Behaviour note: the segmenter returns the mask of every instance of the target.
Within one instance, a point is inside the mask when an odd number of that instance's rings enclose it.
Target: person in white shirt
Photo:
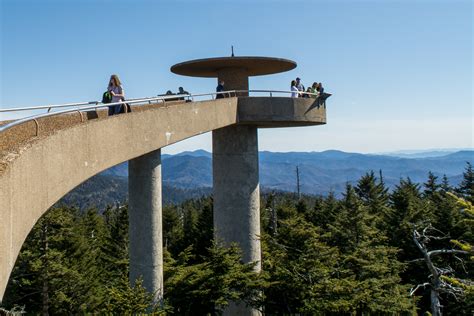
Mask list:
[[[294,80],[292,80],[291,83],[291,97],[294,98],[298,98],[299,96],[299,91],[296,85],[296,81]]]

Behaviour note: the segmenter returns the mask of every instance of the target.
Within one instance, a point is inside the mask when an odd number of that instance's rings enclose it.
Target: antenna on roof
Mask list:
[[[233,45],[231,46],[231,50],[232,52],[231,57],[234,57],[234,54]]]

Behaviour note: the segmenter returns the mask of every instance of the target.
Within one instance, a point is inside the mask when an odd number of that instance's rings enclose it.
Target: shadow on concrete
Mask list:
[[[86,114],[88,120],[97,119],[98,117],[97,111],[87,111]]]

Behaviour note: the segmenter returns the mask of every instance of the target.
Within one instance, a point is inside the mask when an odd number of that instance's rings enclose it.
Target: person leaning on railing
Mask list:
[[[184,89],[183,87],[179,87],[178,90],[177,96],[178,95],[189,95],[189,92],[185,90]],[[185,100],[185,98],[184,97],[180,97],[179,100]]]

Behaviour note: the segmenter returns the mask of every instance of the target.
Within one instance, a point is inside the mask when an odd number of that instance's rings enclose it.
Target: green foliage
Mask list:
[[[164,277],[165,301],[154,307],[151,298],[139,281],[134,287],[128,283],[128,206],[108,207],[102,215],[94,207],[84,212],[68,207],[51,209],[40,219],[27,238],[13,271],[3,303],[7,311],[16,306],[25,306],[26,313],[39,314],[46,310],[52,314],[137,314],[144,313],[188,315],[219,315],[231,301],[242,301],[270,314],[338,315],[413,314],[417,311],[421,314],[429,310],[429,289],[416,291],[416,297],[408,297],[409,289],[427,280],[427,274],[422,262],[416,261],[420,255],[412,239],[412,230],[415,224],[431,224],[444,232],[447,238],[431,242],[433,247],[449,245],[472,252],[474,212],[469,202],[472,168],[468,163],[463,181],[456,191],[463,201],[452,195],[446,176],[439,185],[437,177],[430,173],[422,188],[408,179],[401,179],[393,192],[387,192],[381,174],[378,178],[370,171],[353,186],[348,184],[341,200],[331,193],[326,197],[303,196],[298,199],[290,193],[273,193],[262,197],[261,217],[262,263],[263,272],[255,273],[254,263],[242,264],[238,246],[222,247],[213,241],[213,198],[205,197],[163,207]],[[458,302],[443,296],[444,313],[462,315],[473,308],[474,298],[472,286],[473,260],[462,264],[451,256],[436,257],[436,265],[453,267],[457,275],[447,275],[444,281],[465,288],[465,294]]]
[[[121,278],[116,287],[109,287],[106,291],[104,306],[100,311],[103,313],[118,315],[144,313],[148,313],[153,312],[154,315],[164,314],[165,309],[158,306],[153,307],[151,303],[152,301],[152,294],[149,294],[142,285],[143,281],[142,279],[137,279],[134,286],[131,286],[127,278]]]
[[[456,188],[456,192],[460,194],[462,198],[469,202],[474,204],[474,171],[472,166],[470,162],[466,162],[466,166],[465,170],[463,174],[463,180],[460,185]]]
[[[331,202],[320,211],[337,214],[333,223],[327,223],[327,232],[321,235],[322,229],[300,215],[296,215],[280,221],[277,237],[265,236],[264,241],[264,271],[270,275],[270,285],[264,292],[266,297],[265,310],[271,314],[292,313],[314,314],[339,313],[414,313],[413,301],[408,298],[408,286],[400,285],[400,273],[404,265],[396,260],[397,249],[383,245],[386,238],[375,226],[374,215],[370,214],[369,209],[358,197],[352,187],[348,184],[344,200],[336,205]],[[297,205],[296,210],[305,211]]]
[[[166,268],[165,298],[173,306],[175,313],[185,315],[202,315],[219,313],[228,305],[230,300],[237,301],[244,301],[250,304],[255,304],[258,299],[258,291],[263,287],[259,277],[254,271],[254,263],[244,264],[240,262],[241,258],[240,249],[236,245],[226,248],[213,244],[208,250],[208,258],[201,258],[201,263],[191,264],[194,260],[191,247],[184,250],[176,260],[169,260],[170,265]]]

